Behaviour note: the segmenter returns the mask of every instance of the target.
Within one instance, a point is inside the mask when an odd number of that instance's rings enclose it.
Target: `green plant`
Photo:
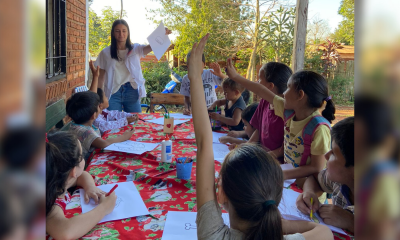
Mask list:
[[[143,77],[146,79],[145,86],[147,92],[147,96],[146,97],[142,99],[142,104],[149,104],[150,102],[150,97],[149,97],[151,93],[161,93],[164,89],[165,85],[170,81],[171,81],[171,72],[168,65],[168,62],[143,62],[141,63],[142,67]]]
[[[352,78],[348,78],[341,76],[336,76],[332,79],[328,79],[329,86],[329,90],[330,94],[335,102],[335,103],[340,104],[345,104],[349,102],[353,102],[354,100],[354,79]]]

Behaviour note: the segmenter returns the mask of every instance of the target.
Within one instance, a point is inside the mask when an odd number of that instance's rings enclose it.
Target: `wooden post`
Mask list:
[[[304,68],[304,60],[305,48],[307,28],[307,24],[308,8],[309,0],[297,0],[296,9],[296,13],[294,33],[294,39],[292,59],[292,67],[293,73]]]

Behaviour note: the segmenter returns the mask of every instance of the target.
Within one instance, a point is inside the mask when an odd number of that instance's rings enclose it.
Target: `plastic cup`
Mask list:
[[[222,124],[221,122],[217,120],[211,119],[211,117],[209,118],[210,120],[210,124],[212,128],[213,131],[216,131],[221,130]],[[219,114],[221,114],[221,109],[217,109],[217,111],[213,110],[208,110],[208,113],[212,113],[215,112]]]
[[[190,163],[179,163],[179,161],[176,161],[177,177],[179,179],[187,180],[191,178],[191,173],[193,162],[194,161],[188,162]],[[183,162],[184,162],[185,159],[186,161],[186,157],[182,158],[176,158],[179,159],[184,159]]]

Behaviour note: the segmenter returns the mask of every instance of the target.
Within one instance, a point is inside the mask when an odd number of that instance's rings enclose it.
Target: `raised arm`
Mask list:
[[[233,65],[232,60],[230,57],[228,60],[227,58],[227,64],[226,71],[229,78],[236,82],[240,84],[245,88],[259,96],[270,103],[273,103],[273,98],[274,100],[275,94],[274,93],[264,86],[255,82],[250,81],[246,79],[237,73]]]
[[[192,105],[192,111],[197,148],[196,177],[196,193],[198,210],[207,202],[211,200],[216,199],[214,190],[215,176],[214,158],[212,144],[212,131],[209,122],[208,113],[204,97],[203,85],[201,74],[203,69],[202,64],[202,54],[207,40],[210,34],[208,34],[202,38],[200,42],[194,44],[191,53],[191,59],[189,62],[188,75],[190,82],[190,86]]]
[[[92,83],[90,89],[90,91],[97,93],[98,84],[100,72],[100,69],[98,65],[97,68],[95,68],[92,60],[90,60],[89,65],[93,76]]]
[[[106,74],[105,70],[104,69],[100,69],[100,71],[98,81],[98,87],[102,89],[104,89],[105,74]],[[96,91],[97,93],[97,90]]]

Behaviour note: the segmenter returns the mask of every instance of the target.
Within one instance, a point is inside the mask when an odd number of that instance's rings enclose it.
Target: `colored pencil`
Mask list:
[[[114,193],[114,191],[118,186],[118,184],[116,184],[106,195],[107,198],[113,191]]]

